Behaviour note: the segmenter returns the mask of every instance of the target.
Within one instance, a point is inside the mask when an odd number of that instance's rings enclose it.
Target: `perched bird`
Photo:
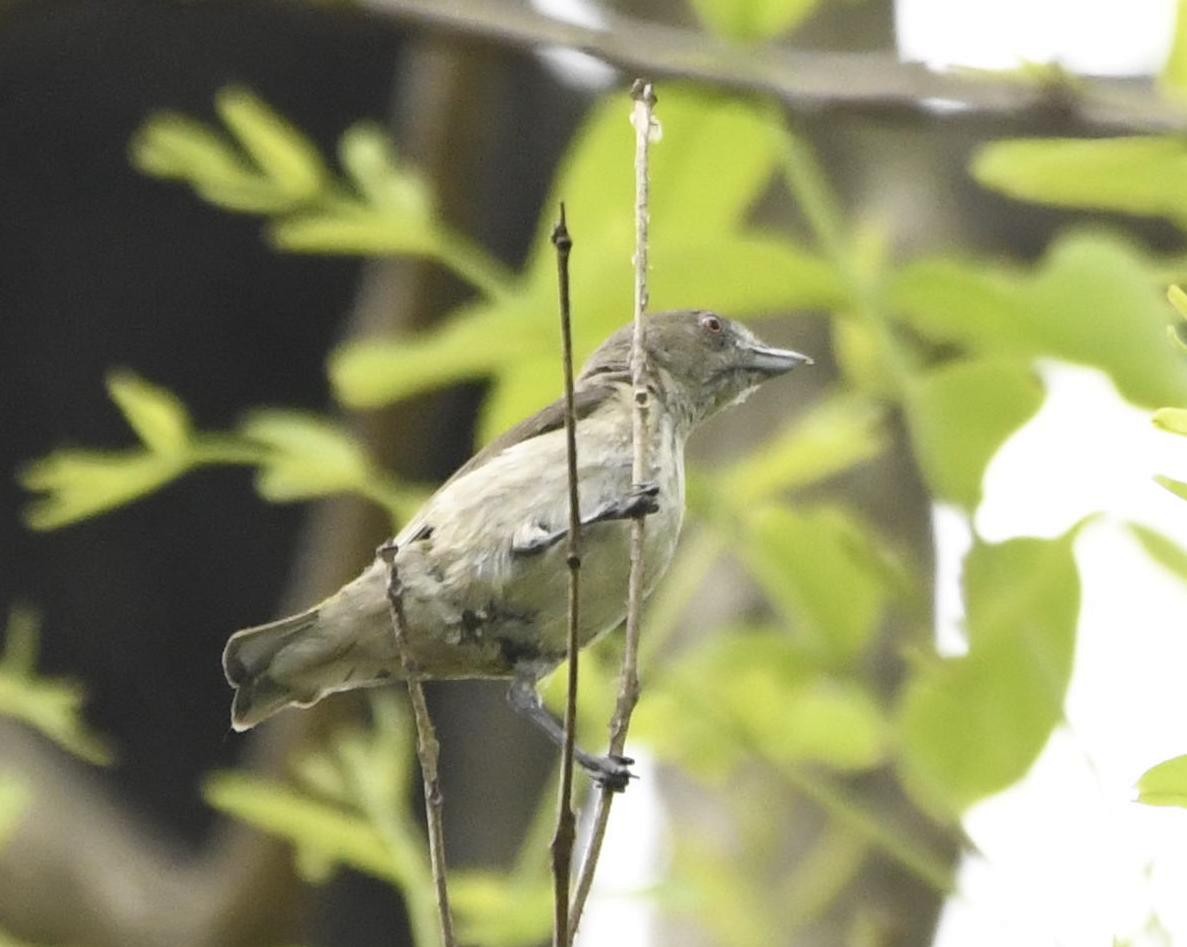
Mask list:
[[[562,728],[540,704],[536,683],[565,659],[567,647],[567,537],[569,520],[564,400],[559,400],[490,443],[442,485],[390,544],[402,590],[406,643],[424,679],[511,678],[509,700],[560,743]],[[646,483],[633,483],[631,325],[617,331],[591,356],[575,383],[579,496],[583,530],[579,641],[583,648],[620,624],[625,617],[631,518],[646,515],[644,590],[649,595],[672,559],[682,524],[685,499],[684,443],[697,425],[721,409],[744,399],[762,382],[812,360],[796,352],[768,347],[742,325],[707,311],[675,311],[647,317],[644,334],[649,391],[650,475]],[[382,683],[402,676],[387,600],[388,564],[379,556],[355,580],[304,613],[234,633],[225,647],[222,666],[235,691],[231,718],[235,730],[246,730],[288,705],[307,707],[330,693]],[[621,790],[630,776],[626,758],[596,756],[577,750],[576,760],[598,782]]]

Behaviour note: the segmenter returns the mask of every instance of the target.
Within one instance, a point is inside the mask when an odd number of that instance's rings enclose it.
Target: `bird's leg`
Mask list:
[[[633,486],[625,497],[609,501],[581,520],[582,527],[587,527],[596,523],[637,518],[658,512],[659,506],[658,500],[659,488],[655,482],[645,482]],[[527,535],[513,540],[512,553],[521,556],[531,555],[544,551],[567,537],[568,528],[549,531],[542,526]]]
[[[542,705],[538,694],[536,677],[517,673],[508,691],[508,700],[513,708],[536,724],[556,745],[564,747],[564,728]],[[596,783],[618,793],[624,790],[633,776],[629,769],[634,760],[623,756],[594,756],[575,746],[574,759]]]

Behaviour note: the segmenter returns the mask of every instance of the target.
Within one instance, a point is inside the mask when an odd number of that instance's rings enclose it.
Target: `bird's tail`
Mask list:
[[[319,618],[318,609],[314,608],[297,615],[237,632],[229,640],[223,653],[223,666],[227,681],[236,689],[232,706],[232,726],[237,732],[249,729],[289,704],[307,704],[319,696],[297,692],[287,680],[289,675],[279,673],[278,665],[293,663],[288,661],[276,661],[282,652],[296,644],[305,633],[316,627]]]

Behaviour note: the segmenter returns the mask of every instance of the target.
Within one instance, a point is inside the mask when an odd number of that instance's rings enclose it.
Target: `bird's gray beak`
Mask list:
[[[744,348],[749,368],[771,377],[783,374],[801,365],[810,365],[814,363],[812,358],[794,351],[770,347],[760,344],[750,344]]]

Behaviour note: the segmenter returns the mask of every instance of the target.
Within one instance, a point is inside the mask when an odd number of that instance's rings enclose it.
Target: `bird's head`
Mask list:
[[[743,325],[714,313],[700,310],[681,310],[652,315],[645,318],[645,348],[663,399],[695,425],[725,407],[743,400],[763,382],[801,365],[813,363],[810,358],[793,351],[769,347]],[[633,327],[627,326],[617,332],[594,353],[581,373],[582,380],[594,381],[600,376],[628,377]]]

